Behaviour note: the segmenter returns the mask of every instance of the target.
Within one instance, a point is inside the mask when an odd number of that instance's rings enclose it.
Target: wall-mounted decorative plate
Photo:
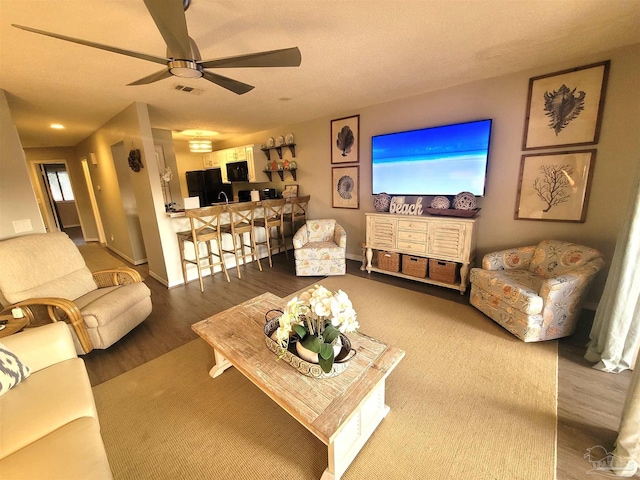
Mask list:
[[[275,147],[275,139],[273,137],[269,137],[266,144],[267,148],[271,148]]]
[[[285,141],[284,137],[281,135],[276,138],[276,146],[280,147],[284,145]]]
[[[285,137],[285,141],[287,145],[290,145],[294,143],[294,135],[291,133],[287,133]]]

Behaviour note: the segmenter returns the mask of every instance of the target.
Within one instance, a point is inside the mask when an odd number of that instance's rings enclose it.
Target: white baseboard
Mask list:
[[[169,286],[168,282],[164,279],[158,275],[151,271],[149,271],[149,276],[150,276],[159,282],[163,285],[168,288],[172,288],[172,286]]]
[[[361,262],[363,261],[362,255],[346,253],[346,255],[345,255],[347,259],[356,261]]]
[[[118,250],[114,248],[110,245],[106,243],[106,247],[110,250],[115,253],[119,256],[126,260],[130,263],[134,265],[139,265],[143,264],[148,263],[148,261],[145,257],[145,259],[135,260],[126,255]]]

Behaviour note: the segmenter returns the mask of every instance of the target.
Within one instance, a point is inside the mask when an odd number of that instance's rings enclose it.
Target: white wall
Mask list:
[[[11,116],[6,96],[5,91],[0,89],[0,239],[10,238],[21,235],[46,232],[33,188],[30,183],[25,156],[19,137]]]
[[[148,261],[150,275],[162,282],[166,283],[166,273],[162,242],[157,217],[164,214],[164,204],[152,133],[146,104],[133,103],[113,118],[76,147],[78,157],[89,156],[93,151],[97,159],[97,165],[90,165],[95,195],[102,218],[107,239],[107,246],[134,263]],[[136,202],[142,235],[142,239],[132,237],[128,230],[111,147],[121,142],[127,154],[132,149],[140,149],[143,167],[138,173],[124,167]],[[139,256],[146,255],[146,259]]]

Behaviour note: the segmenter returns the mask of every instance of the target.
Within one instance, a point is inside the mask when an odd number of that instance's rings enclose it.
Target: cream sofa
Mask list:
[[[0,397],[0,478],[4,480],[19,479],[110,479],[112,476],[100,432],[98,418],[90,383],[83,360],[77,357],[70,331],[62,322],[26,330],[0,340],[23,363],[31,369],[31,375]]]
[[[3,314],[8,313],[15,307],[22,307],[31,325],[38,325],[54,321],[63,321],[69,324],[78,354],[89,353],[93,348],[106,349],[125,335],[149,316],[152,310],[150,291],[136,270],[126,267],[90,273],[78,248],[64,232],[22,236],[0,241],[0,302]]]

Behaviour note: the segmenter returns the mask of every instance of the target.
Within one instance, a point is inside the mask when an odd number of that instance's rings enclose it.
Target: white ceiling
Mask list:
[[[206,81],[170,78],[145,86],[125,86],[160,69],[157,64],[30,33],[11,27],[13,23],[162,57],[167,49],[142,0],[0,0],[0,87],[6,91],[10,109],[24,147],[74,146],[134,101],[148,103],[153,127],[171,130],[202,129],[219,131],[222,139],[322,117],[356,113],[359,108],[473,81],[551,64],[640,42],[640,2],[636,0],[339,0],[194,0],[186,15],[189,32],[205,60],[259,51],[299,46],[303,64],[297,68],[224,69],[216,72],[256,86],[250,93],[239,96]],[[199,96],[173,89],[177,83],[204,90]],[[53,131],[47,126],[55,121],[67,126],[64,131]]]

